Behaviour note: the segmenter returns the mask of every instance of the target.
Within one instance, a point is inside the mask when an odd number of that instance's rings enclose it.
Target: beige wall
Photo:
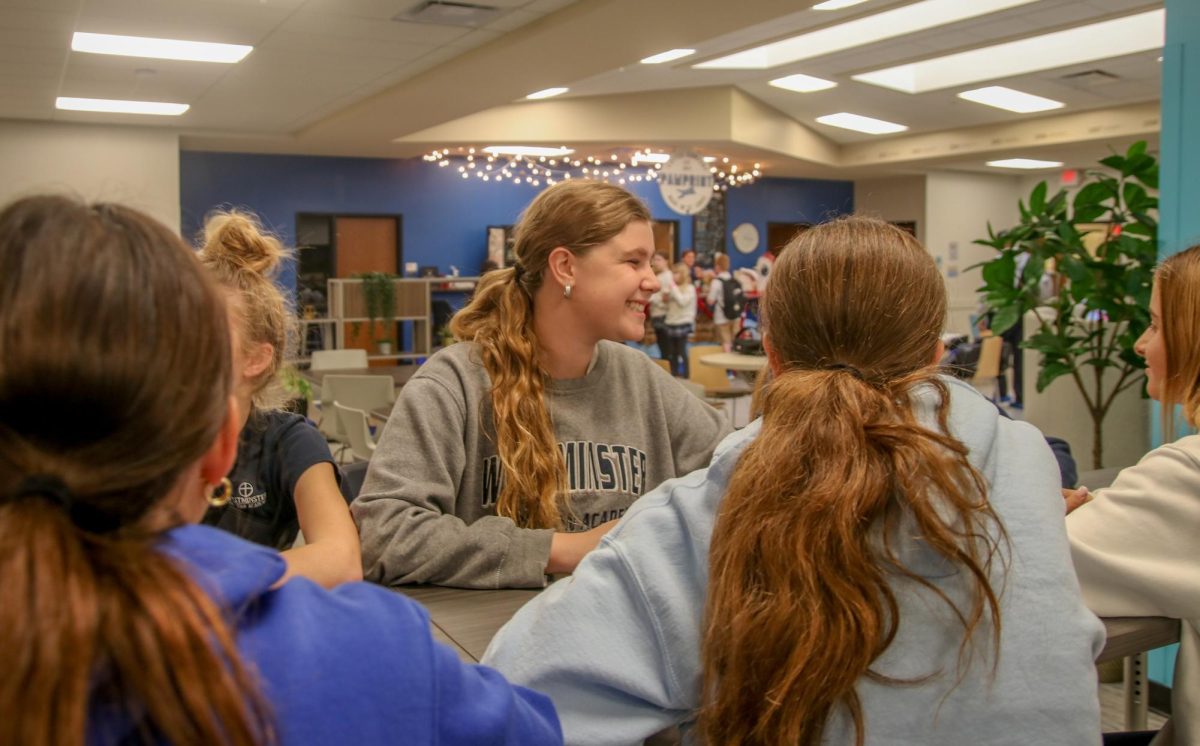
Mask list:
[[[924,176],[903,176],[887,178],[858,180],[854,182],[854,204],[856,213],[891,221],[915,221],[917,225],[917,236],[923,243],[926,229],[925,219],[926,185]]]
[[[39,192],[71,193],[90,201],[100,200],[120,202],[147,212],[177,231],[180,225],[179,137],[173,132],[149,128],[0,120],[0,204],[18,197]]]

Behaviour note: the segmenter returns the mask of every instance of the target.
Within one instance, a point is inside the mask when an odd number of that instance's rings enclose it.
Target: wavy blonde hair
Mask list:
[[[946,292],[932,258],[911,236],[881,221],[851,217],[816,227],[791,241],[776,263],[763,304],[767,340],[783,368],[764,384],[762,432],[739,458],[718,514],[710,551],[708,593],[702,641],[703,694],[698,726],[708,744],[818,744],[830,714],[840,709],[852,718],[860,746],[867,726],[855,685],[862,677],[898,684],[871,670],[872,663],[889,647],[902,620],[893,584],[898,576],[923,586],[947,604],[962,626],[958,673],[960,682],[972,655],[970,639],[982,625],[991,633],[993,667],[999,653],[1000,607],[989,577],[1005,532],[989,504],[984,480],[968,461],[968,448],[947,433],[948,391],[931,366],[946,312]],[[966,601],[959,604],[903,563],[904,549],[916,539],[963,572]],[[937,395],[937,429],[920,425],[912,411],[917,387]]]
[[[551,250],[563,246],[578,257],[618,235],[630,222],[651,220],[649,211],[639,199],[622,188],[602,182],[573,180],[559,183],[540,193],[525,211],[515,229],[515,266],[489,273],[482,278],[470,303],[452,318],[451,330],[457,340],[476,343],[491,382],[491,398],[497,453],[503,469],[503,482],[497,502],[497,515],[509,517],[521,527],[562,528],[563,522],[558,497],[565,494],[566,469],[544,399],[547,376],[539,361],[539,347],[533,324],[533,296],[542,283]]]
[[[297,342],[297,324],[293,308],[273,280],[281,264],[292,255],[276,237],[264,230],[256,216],[249,212],[230,210],[211,213],[205,220],[202,248],[199,253],[200,260],[238,301],[230,306],[230,313],[238,328],[244,354],[249,354],[258,344],[267,343],[273,350],[270,364],[251,380],[253,409],[261,411],[280,408],[288,397],[281,383],[279,374]]]
[[[1167,358],[1167,371],[1163,382],[1162,403],[1162,424],[1164,441],[1169,442],[1175,438],[1175,405],[1182,405],[1185,418],[1189,425],[1197,427],[1200,410],[1200,335],[1200,244],[1175,254],[1162,262],[1155,275],[1162,312],[1160,322]]]

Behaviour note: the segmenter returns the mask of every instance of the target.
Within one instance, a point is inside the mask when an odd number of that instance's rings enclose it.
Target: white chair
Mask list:
[[[320,350],[312,352],[310,367],[312,371],[347,369],[366,369],[368,365],[367,351],[363,349],[338,349],[334,350]]]
[[[378,408],[389,408],[395,403],[395,380],[389,375],[359,375],[327,374],[322,381],[321,401],[323,405],[336,401],[348,407],[355,408],[370,412]]]
[[[336,400],[333,404],[335,417],[339,422],[349,444],[350,450],[355,458],[366,461],[370,459],[374,452],[376,445],[370,431],[366,412],[360,409],[345,406]]]

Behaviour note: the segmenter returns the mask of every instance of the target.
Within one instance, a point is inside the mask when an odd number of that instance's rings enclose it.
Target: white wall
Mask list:
[[[19,197],[41,192],[69,193],[90,201],[104,200],[123,203],[145,211],[175,230],[180,228],[179,136],[173,132],[149,128],[0,120],[0,205]]]
[[[916,223],[918,240],[924,241],[926,229],[926,185],[924,176],[902,176],[887,178],[857,180],[854,184],[854,204],[856,213],[889,221],[912,221]]]
[[[1017,201],[1021,195],[1019,178],[1014,176],[950,172],[932,172],[926,178],[925,244],[938,262],[946,281],[949,299],[949,317],[946,329],[965,333],[970,331],[970,315],[974,313],[979,303],[977,288],[982,284],[980,270],[967,268],[996,256],[992,249],[974,244],[974,240],[986,237],[989,221],[996,230],[1012,227],[1019,219]]]

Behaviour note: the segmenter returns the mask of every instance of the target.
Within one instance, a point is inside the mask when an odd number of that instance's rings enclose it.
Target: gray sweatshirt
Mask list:
[[[509,519],[495,514],[503,474],[496,452],[489,379],[473,343],[458,343],[433,355],[402,389],[372,459],[361,492],[351,508],[360,530],[365,579],[387,584],[430,583],[471,588],[544,587],[553,529],[520,529]],[[548,382],[546,400],[568,471],[569,501],[564,512],[568,530],[582,531],[621,516],[636,499],[666,480],[706,466],[716,445],[731,429],[722,415],[688,392],[642,352],[618,343],[600,342],[591,368],[583,378]]]

